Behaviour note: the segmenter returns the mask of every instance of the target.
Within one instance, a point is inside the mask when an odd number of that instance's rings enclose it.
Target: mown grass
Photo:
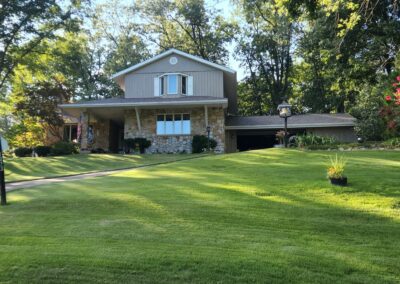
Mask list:
[[[179,160],[193,156],[195,155],[169,155],[165,154],[155,155],[128,155],[106,154],[80,154],[75,155],[52,157],[44,157],[34,158],[30,157],[22,158],[7,158],[5,161],[5,174],[6,182],[29,180],[75,174],[84,173],[123,168],[134,167]]]
[[[303,283],[400,283],[400,152],[377,152],[371,151],[347,152],[349,185],[345,188],[331,186],[325,178],[329,152],[307,152],[274,149],[208,157],[135,170],[111,176],[16,191],[9,194],[10,205],[0,208],[0,282],[51,282],[180,283],[244,283],[248,282]]]

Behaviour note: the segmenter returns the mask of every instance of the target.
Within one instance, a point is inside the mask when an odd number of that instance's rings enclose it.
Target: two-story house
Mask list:
[[[276,116],[265,116],[247,117],[235,116],[237,112],[237,86],[236,71],[175,49],[171,49],[143,62],[114,74],[113,78],[125,92],[124,97],[81,102],[59,105],[64,113],[78,119],[78,124],[66,124],[63,135],[67,134],[67,140],[80,139],[82,149],[100,148],[112,151],[122,149],[122,139],[141,137],[151,140],[152,144],[146,152],[155,153],[160,152],[164,153],[191,152],[191,143],[194,135],[206,135],[207,126],[211,127],[211,135],[218,143],[216,152],[232,152],[241,149],[264,146],[275,140],[275,132],[282,128],[282,121]],[[308,130],[315,133],[330,134],[344,140],[352,141],[355,137],[353,131],[354,119],[347,115],[300,115],[293,119],[297,122],[290,127],[292,132],[304,132]]]

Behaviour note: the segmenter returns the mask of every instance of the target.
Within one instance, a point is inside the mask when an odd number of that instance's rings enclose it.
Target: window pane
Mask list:
[[[191,126],[190,115],[188,114],[183,114],[182,130],[182,134],[190,134],[191,132]]]
[[[71,126],[68,125],[64,126],[63,140],[66,141],[70,141],[70,136],[69,138],[70,131],[70,127]]]
[[[158,115],[157,118],[157,130],[156,128],[157,135],[163,135],[165,134],[165,130],[164,115]]]
[[[174,125],[173,119],[173,115],[166,115],[165,130],[165,134],[169,135],[170,134],[174,134],[174,130],[173,123]]]
[[[177,85],[178,87],[177,79],[177,75],[168,75],[168,94],[177,94]]]
[[[77,140],[77,125],[73,125],[72,127],[71,125],[71,141]]]
[[[163,95],[164,93],[164,80],[165,82],[164,77],[161,77],[160,80],[160,94]]]
[[[186,90],[187,78],[186,76],[182,76],[182,94],[186,94]]]
[[[182,134],[182,115],[180,114],[175,114],[174,117],[174,134]]]

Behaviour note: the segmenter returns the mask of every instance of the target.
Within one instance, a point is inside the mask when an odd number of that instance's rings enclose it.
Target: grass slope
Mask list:
[[[286,151],[275,149],[215,156],[140,169],[112,176],[12,192],[9,196],[10,206],[0,208],[0,282],[145,282],[149,283],[182,282],[212,283],[217,282],[336,283],[399,283],[400,279],[400,152],[347,152],[350,187],[344,188],[332,187],[325,178],[328,152],[304,152],[293,150]]]
[[[64,175],[68,175],[106,170],[140,166],[177,160],[191,157],[187,155],[128,155],[106,154],[82,154],[78,155],[74,155],[54,157],[30,158],[32,157],[22,158],[9,158],[5,160],[5,164],[6,182],[29,180],[48,177],[54,177]]]

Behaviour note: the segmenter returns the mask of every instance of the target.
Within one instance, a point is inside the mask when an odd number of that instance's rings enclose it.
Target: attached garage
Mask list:
[[[237,150],[242,151],[254,149],[270,148],[277,144],[275,135],[277,131],[284,129],[284,120],[277,115],[272,116],[231,116],[227,117],[226,122],[227,139],[229,144],[228,151],[232,152]],[[313,133],[322,136],[331,136],[342,142],[356,142],[357,138],[354,131],[355,118],[347,114],[304,114],[302,115],[294,115],[288,119],[288,131],[290,136],[308,133]]]

